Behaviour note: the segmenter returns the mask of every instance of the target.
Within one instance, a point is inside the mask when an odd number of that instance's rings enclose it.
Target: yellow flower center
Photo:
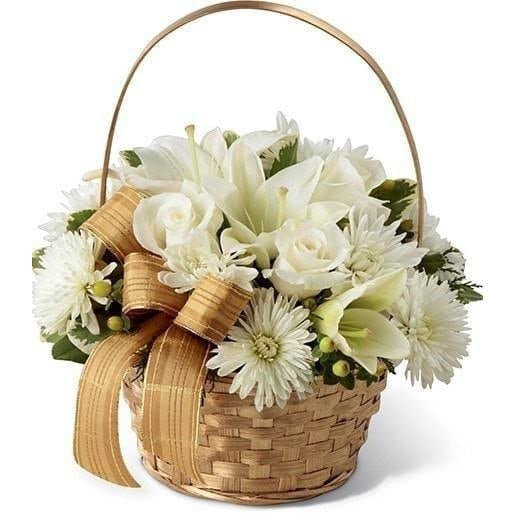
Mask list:
[[[260,334],[255,337],[254,342],[253,350],[259,358],[267,361],[272,362],[278,353],[279,347],[278,343],[271,337]]]

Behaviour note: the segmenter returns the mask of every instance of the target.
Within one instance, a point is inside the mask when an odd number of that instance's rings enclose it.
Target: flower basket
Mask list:
[[[343,485],[355,470],[359,451],[366,440],[370,419],[379,409],[381,392],[386,386],[386,374],[369,386],[359,380],[354,390],[346,390],[337,385],[324,385],[321,379],[317,380],[312,395],[303,400],[291,399],[283,410],[275,406],[258,413],[253,406],[253,396],[243,400],[228,391],[233,377],[223,378],[213,374],[205,383],[203,391],[204,398],[200,411],[198,457],[203,484],[191,483],[191,478],[183,475],[173,465],[146,451],[139,438],[139,448],[144,466],[150,474],[172,488],[191,495],[241,504],[264,505],[300,501],[320,495]],[[132,413],[134,430],[139,434],[142,412],[143,377],[140,371],[133,369],[126,375],[123,385],[124,395]]]
[[[310,498],[343,485],[353,472],[373,414],[378,410],[381,391],[401,361],[406,359],[406,376],[427,388],[437,379],[448,384],[466,351],[469,339],[464,304],[481,298],[476,285],[465,279],[463,254],[437,233],[437,219],[426,213],[418,154],[405,114],[383,70],[358,44],[332,25],[293,7],[258,1],[235,1],[205,7],[173,23],[152,39],[134,63],[120,94],[110,126],[102,169],[85,174],[85,183],[66,194],[65,212],[50,213],[50,221],[42,226],[51,244],[34,252],[34,310],[44,341],[52,344],[52,357],[84,364],[78,393],[74,442],[74,458],[86,470],[117,485],[139,487],[123,461],[118,438],[118,402],[122,387],[129,404],[144,466],[154,476],[178,491],[206,498],[253,505],[284,503]],[[127,90],[138,67],[153,47],[180,27],[209,14],[235,9],[257,9],[290,16],[320,29],[351,49],[371,67],[384,87],[400,119],[412,156],[417,181],[387,178],[381,162],[367,156],[367,147],[334,146],[334,140],[301,141],[298,124],[279,113],[276,130],[239,134],[214,128],[197,144],[194,125],[186,127],[187,139],[165,135],[148,146],[120,152],[121,165],[109,165],[116,123]]]

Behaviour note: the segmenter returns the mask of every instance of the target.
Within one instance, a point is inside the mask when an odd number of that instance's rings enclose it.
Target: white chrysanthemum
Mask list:
[[[396,270],[417,266],[426,252],[426,249],[416,247],[416,242],[402,243],[405,234],[396,235],[397,229],[401,221],[397,221],[389,225],[385,225],[386,215],[379,215],[373,210],[358,209],[354,207],[349,214],[349,223],[343,231],[344,236],[348,242],[350,249],[343,263],[337,269],[342,272],[344,277],[342,283],[333,289],[336,294],[351,286],[357,286]]]
[[[440,219],[428,213],[425,204],[424,224],[422,246],[428,249],[429,253],[441,253],[449,249],[451,245],[450,245],[449,241],[441,237],[437,230]],[[418,235],[418,216],[419,212],[417,199],[414,199],[408,207],[403,211],[401,216],[403,220],[408,220],[412,221],[412,231],[416,240]]]
[[[435,276],[427,277],[425,273],[412,272],[403,295],[390,309],[393,324],[405,334],[410,344],[410,354],[407,360],[406,376],[409,376],[412,384],[419,380],[423,387],[432,386],[434,378],[448,384],[454,374],[454,368],[461,367],[460,360],[467,355],[467,347],[469,339],[465,308],[456,298],[456,292],[450,290],[447,281],[439,284]]]
[[[116,263],[112,263],[100,270],[96,270],[96,263],[101,251],[101,243],[93,236],[84,232],[68,232],[59,237],[53,244],[46,248],[40,262],[42,268],[34,269],[35,277],[33,287],[33,294],[34,314],[45,334],[64,334],[75,327],[78,322],[93,334],[99,334],[99,325],[93,309],[92,300],[100,304],[106,304],[108,299],[104,297],[99,297],[94,294],[92,288],[95,283],[106,280],[107,276],[117,267]]]
[[[82,182],[78,187],[66,192],[62,191],[66,201],[61,204],[63,210],[58,212],[52,212],[48,214],[50,221],[38,227],[46,232],[45,240],[52,242],[66,232],[69,220],[71,215],[80,211],[97,209],[99,205],[99,201],[100,181],[93,181],[91,182]],[[119,186],[118,181],[109,181],[107,193],[109,198]]]
[[[276,119],[276,134],[281,137],[269,147],[264,150],[261,156],[264,171],[269,171],[272,167],[274,161],[279,158],[281,149],[285,146],[293,143],[299,136],[299,128],[297,122],[292,119],[288,121],[282,112],[278,111]]]
[[[169,246],[163,251],[166,267],[171,271],[163,271],[159,273],[159,280],[181,294],[194,289],[199,281],[206,275],[210,274],[235,284],[248,291],[252,291],[251,281],[259,274],[255,268],[249,266],[256,259],[250,255],[244,255],[244,249],[229,251],[225,251],[223,237],[221,241],[221,251],[216,239],[206,231],[195,230],[183,244]]]
[[[317,142],[313,141],[308,138],[304,138],[303,142],[299,141],[298,145],[298,149],[297,156],[299,162],[307,159],[314,156],[318,156],[325,160],[332,152],[334,148],[334,140],[326,138]]]
[[[214,350],[217,354],[208,361],[207,368],[218,369],[218,375],[225,376],[237,371],[230,388],[231,394],[239,391],[239,395],[243,400],[253,391],[255,395],[254,403],[257,410],[261,411],[264,406],[271,407],[275,403],[283,408],[293,391],[301,398],[312,389],[310,385],[313,379],[311,348],[306,344],[314,339],[315,335],[307,330],[310,326],[309,311],[301,306],[295,306],[297,302],[296,298],[288,299],[279,294],[275,297],[273,289],[256,289],[253,297],[238,322],[229,333],[230,340],[221,344]]]

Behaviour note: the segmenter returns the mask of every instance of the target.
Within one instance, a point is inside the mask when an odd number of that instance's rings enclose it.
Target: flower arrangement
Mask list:
[[[324,382],[352,389],[359,380],[371,385],[388,369],[391,373],[404,359],[409,380],[431,387],[435,378],[448,384],[467,353],[469,338],[465,304],[481,299],[478,286],[466,279],[464,255],[437,231],[438,219],[426,213],[423,236],[418,247],[418,206],[415,181],[387,178],[381,162],[368,156],[367,146],[353,147],[349,141],[339,147],[330,138],[317,142],[301,138],[297,123],[278,113],[276,129],[257,131],[241,136],[230,130],[213,129],[197,143],[194,125],[186,127],[186,138],[167,136],[157,138],[150,145],[121,152],[120,163],[109,171],[107,197],[127,186],[144,195],[134,212],[132,231],[139,245],[164,263],[157,280],[171,292],[188,297],[206,275],[235,285],[252,297],[223,342],[214,347],[206,366],[220,376],[233,376],[230,392],[245,398],[253,394],[256,411],[275,405],[282,408],[293,394],[301,398],[309,394],[315,377],[321,374]],[[124,271],[102,241],[83,226],[98,209],[100,171],[86,173],[83,183],[65,195],[66,202],[42,227],[49,245],[33,253],[34,282],[33,293],[34,311],[44,341],[52,344],[53,358],[85,363],[94,347],[113,334],[131,333],[138,322],[122,313]]]

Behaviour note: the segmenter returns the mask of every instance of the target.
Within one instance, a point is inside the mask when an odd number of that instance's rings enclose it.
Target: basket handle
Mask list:
[[[381,68],[368,52],[346,34],[327,22],[309,13],[291,6],[256,0],[239,0],[210,5],[195,11],[179,19],[164,29],[150,41],[137,58],[130,70],[118,98],[111,121],[106,144],[102,171],[100,195],[100,206],[106,201],[106,186],[113,140],[118,117],[125,95],[135,73],[146,56],[160,41],[183,26],[203,17],[212,14],[225,11],[247,9],[270,11],[294,18],[313,26],[328,34],[348,47],[366,62],[376,75],[384,87],[395,109],[408,142],[417,180],[418,208],[418,246],[420,246],[423,238],[424,216],[424,201],[422,176],[419,158],[413,135],[403,109],[395,92],[387,77]]]

